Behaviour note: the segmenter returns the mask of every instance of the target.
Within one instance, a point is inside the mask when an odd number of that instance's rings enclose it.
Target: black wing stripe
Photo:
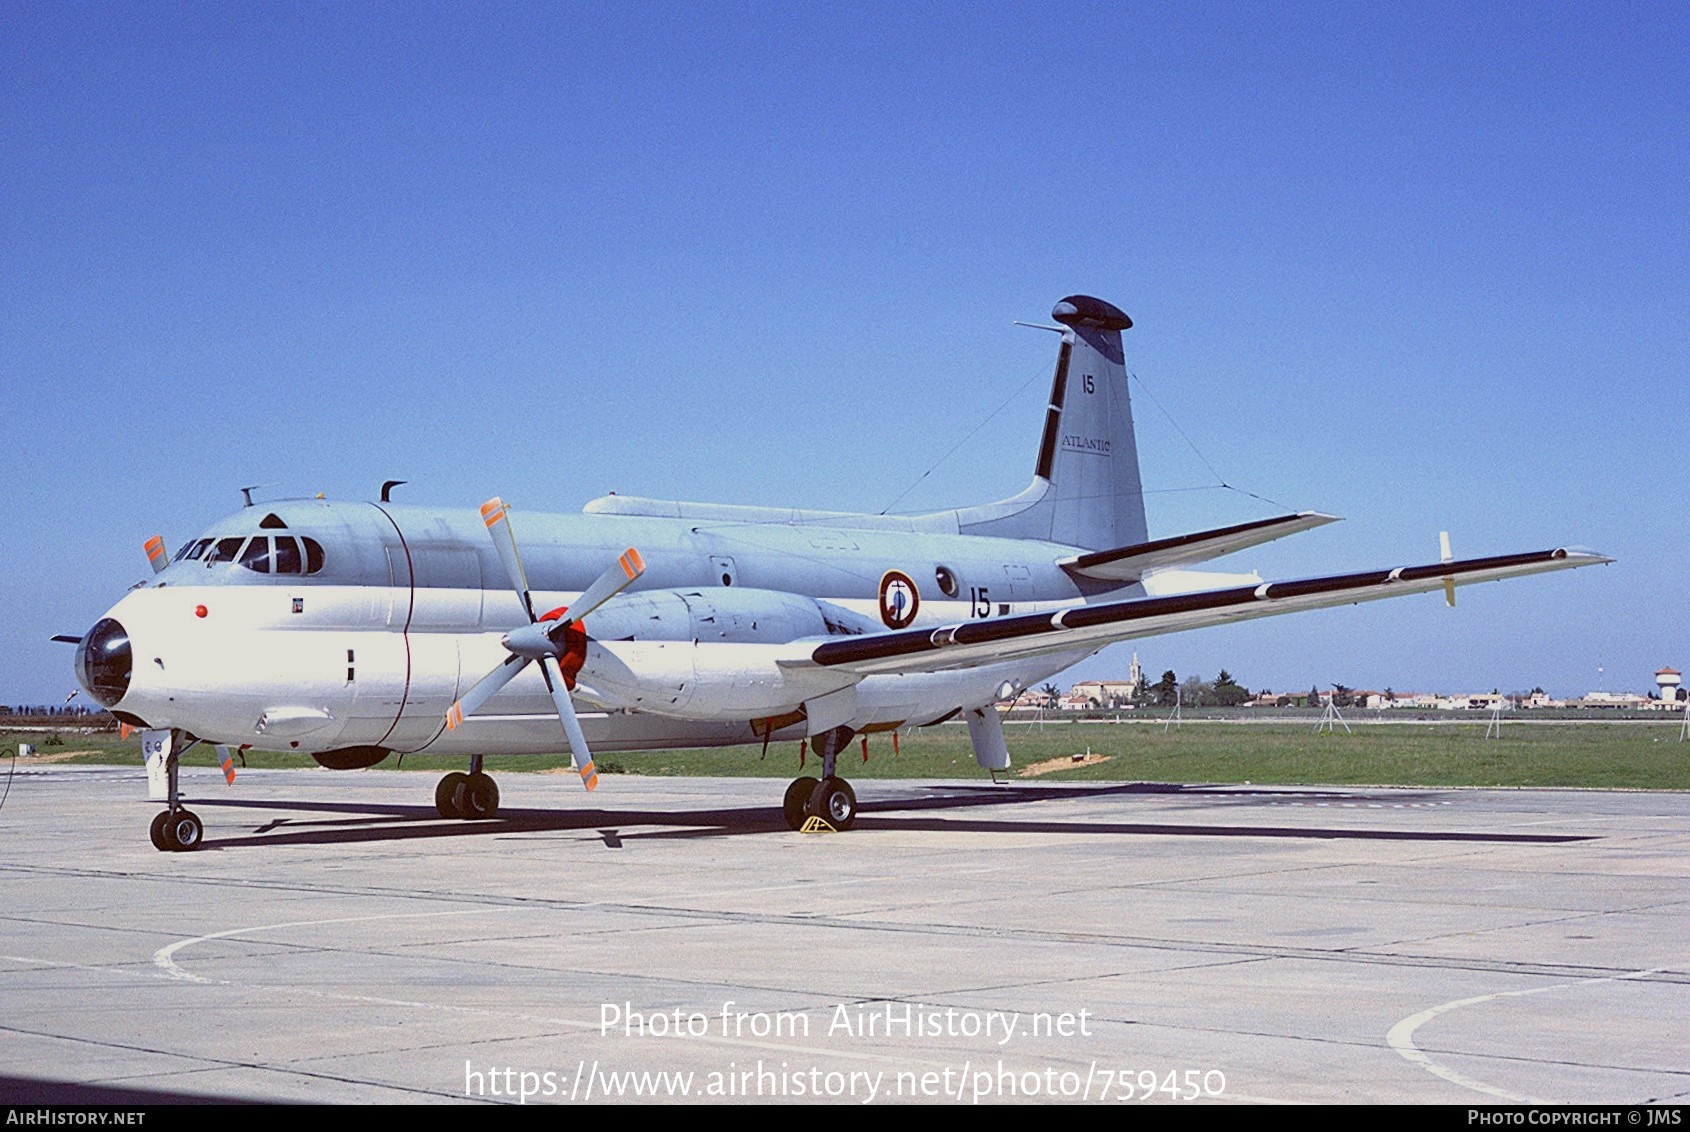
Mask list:
[[[1082,555],[1072,561],[1071,568],[1082,571],[1092,567],[1107,565],[1114,562],[1227,538],[1249,532],[1298,522],[1303,517],[1299,514],[1292,514],[1206,531],[1171,537],[1117,549],[1105,550]]]
[[[1141,619],[1222,608],[1255,600],[1257,586],[1248,586],[1222,590],[1073,608],[1062,612],[1060,622],[1062,628],[1077,629]]]
[[[1380,570],[1321,578],[1284,582],[1269,583],[1265,597],[1273,599],[1337,592],[1352,588],[1364,588],[1383,584],[1389,580],[1393,570]]]
[[[1567,552],[1564,548],[1552,551],[1496,556],[1468,560],[1452,563],[1404,568],[1398,575],[1402,581],[1414,581],[1441,577],[1460,573],[1515,566],[1567,558]],[[1452,571],[1452,567],[1460,568]]]

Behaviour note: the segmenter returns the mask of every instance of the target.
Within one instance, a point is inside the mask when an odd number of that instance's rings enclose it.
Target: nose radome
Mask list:
[[[129,689],[133,666],[131,643],[127,632],[120,622],[110,617],[100,620],[83,638],[77,649],[76,664],[78,680],[91,698],[109,710],[121,702]]]

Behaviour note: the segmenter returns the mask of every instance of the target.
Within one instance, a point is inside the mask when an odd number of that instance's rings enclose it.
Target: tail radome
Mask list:
[[[957,516],[960,531],[966,534],[1041,540],[1094,549],[1141,544],[1149,540],[1121,334],[1133,325],[1129,317],[1113,305],[1091,296],[1075,295],[1058,302],[1051,316],[1065,326],[1032,482],[1019,496],[994,504],[963,509]]]

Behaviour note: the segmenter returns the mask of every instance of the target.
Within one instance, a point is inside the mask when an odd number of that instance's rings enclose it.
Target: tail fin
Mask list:
[[[999,503],[964,509],[958,513],[959,529],[965,534],[1045,540],[1094,549],[1136,545],[1149,541],[1120,331],[1132,327],[1131,319],[1115,306],[1094,297],[1075,295],[1058,302],[1051,315],[1065,326],[1032,484],[1017,496]]]

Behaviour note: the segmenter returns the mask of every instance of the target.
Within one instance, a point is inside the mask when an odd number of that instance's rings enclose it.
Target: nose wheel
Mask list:
[[[840,727],[816,737],[815,745],[822,757],[823,778],[806,776],[797,778],[789,785],[783,800],[783,815],[790,828],[803,831],[812,819],[819,819],[835,831],[842,832],[854,827],[858,806],[854,790],[848,781],[834,775],[837,755],[854,735],[850,728]]]

